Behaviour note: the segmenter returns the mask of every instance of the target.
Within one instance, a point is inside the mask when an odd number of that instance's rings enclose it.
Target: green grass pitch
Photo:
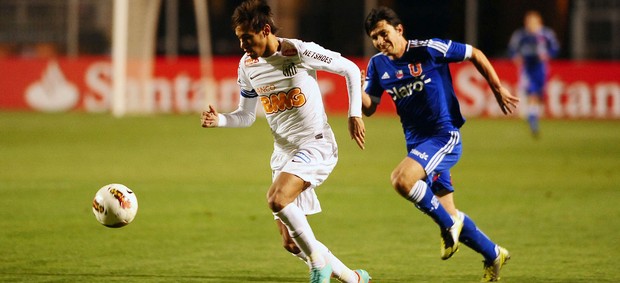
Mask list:
[[[265,200],[265,194],[270,182],[269,159],[273,143],[266,121],[261,119],[248,129],[201,129],[198,115],[113,118],[107,115],[79,114],[44,114],[1,112],[0,117],[0,282],[307,282],[307,268],[282,248],[279,235]],[[620,282],[618,257],[620,246],[620,121],[543,121],[541,140],[530,138],[525,122],[517,119],[484,120],[471,118],[462,129],[464,153],[458,165],[453,169],[457,206],[470,215],[491,238],[511,251],[513,258],[501,273],[503,282]],[[389,173],[406,154],[398,119],[390,116],[365,118],[367,133],[367,150],[360,151],[346,133],[346,118],[333,116],[329,119],[338,138],[341,160],[332,175],[318,190],[324,212],[309,218],[317,237],[352,268],[366,268],[377,282],[478,282],[482,274],[482,257],[465,247],[445,263],[439,259],[439,232],[434,223],[395,193],[389,183]],[[101,186],[114,182],[123,183],[137,192],[140,209],[134,222],[125,228],[109,229],[97,223],[91,211],[91,199]]]

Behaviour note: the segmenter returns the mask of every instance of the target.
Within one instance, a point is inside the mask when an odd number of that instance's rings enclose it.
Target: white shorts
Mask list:
[[[310,183],[310,186],[299,195],[294,202],[306,215],[316,214],[321,211],[320,203],[314,189],[323,183],[327,178],[334,168],[338,160],[338,150],[336,142],[331,131],[327,133],[322,134],[320,138],[315,139],[305,143],[295,150],[284,150],[276,148],[271,156],[272,182],[282,172],[290,173],[299,177],[303,180]]]

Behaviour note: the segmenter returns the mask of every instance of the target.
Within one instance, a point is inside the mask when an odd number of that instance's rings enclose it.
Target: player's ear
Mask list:
[[[402,24],[397,24],[399,25],[395,26],[395,30],[399,33],[398,34],[402,35],[404,31],[404,26],[403,28]]]
[[[269,24],[265,24],[265,26],[263,28],[262,32],[264,36],[266,36],[270,34],[271,32],[271,28]]]

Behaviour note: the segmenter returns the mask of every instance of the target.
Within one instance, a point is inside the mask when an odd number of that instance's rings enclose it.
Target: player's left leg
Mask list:
[[[484,257],[484,270],[483,281],[496,281],[499,277],[499,273],[504,264],[510,257],[508,251],[496,244],[481,230],[477,226],[469,216],[456,208],[454,200],[454,190],[451,181],[449,172],[443,172],[437,175],[433,184],[433,191],[437,196],[440,202],[452,215],[457,214],[463,221],[463,227],[459,239],[462,243],[479,253]]]
[[[479,253],[483,256],[485,260],[492,260],[496,258],[498,254],[498,246],[478,228],[472,219],[466,214],[456,209],[453,198],[453,193],[448,193],[442,196],[438,196],[439,200],[446,209],[446,210],[455,212],[463,221],[463,227],[459,239],[462,243]]]
[[[527,110],[528,112],[527,117],[528,123],[533,137],[539,137],[540,132],[540,128],[539,124],[541,108],[540,95],[537,93],[532,93],[527,95],[527,105],[528,103]]]
[[[305,214],[294,202],[304,189],[308,188],[310,184],[297,176],[286,172],[281,172],[275,179],[270,188],[267,195],[268,203],[275,216],[286,226],[289,234],[299,249],[305,253],[308,257],[311,268],[310,277],[310,282],[321,282],[326,278],[330,278],[332,271],[331,265],[323,255],[320,248],[313,231],[308,222]]]

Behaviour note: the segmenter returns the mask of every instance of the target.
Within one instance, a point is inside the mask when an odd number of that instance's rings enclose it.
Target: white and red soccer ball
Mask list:
[[[92,207],[93,212],[97,220],[102,224],[108,227],[115,228],[122,227],[132,222],[137,213],[138,207],[138,201],[136,196],[132,190],[121,184],[109,184],[98,190],[93,200]]]

